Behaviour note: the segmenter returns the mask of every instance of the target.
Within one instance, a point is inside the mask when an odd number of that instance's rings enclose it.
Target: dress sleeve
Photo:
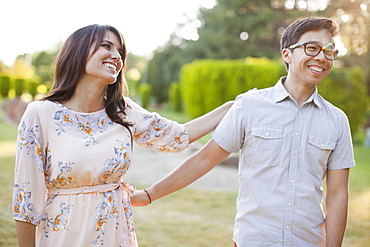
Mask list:
[[[136,143],[141,146],[152,150],[166,152],[179,152],[188,147],[189,143],[188,134],[184,125],[160,116],[158,113],[148,111],[143,108],[128,98],[125,99],[130,108],[127,115],[128,121],[134,124],[132,128],[133,138]]]
[[[43,114],[38,107],[34,103],[30,103],[27,108],[22,118],[18,128],[16,158],[16,162],[14,175],[13,206],[13,214],[15,220],[27,222],[36,225],[38,225],[42,219],[45,200],[45,185],[44,166],[46,154],[46,148],[45,139],[43,136],[43,130],[44,126],[39,116]]]

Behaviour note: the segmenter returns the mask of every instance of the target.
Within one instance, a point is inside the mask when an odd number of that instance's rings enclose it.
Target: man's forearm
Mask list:
[[[338,247],[342,246],[342,244],[346,228],[347,223],[348,205],[348,194],[341,195],[331,196],[326,200],[326,219],[325,223],[326,231],[326,247]]]

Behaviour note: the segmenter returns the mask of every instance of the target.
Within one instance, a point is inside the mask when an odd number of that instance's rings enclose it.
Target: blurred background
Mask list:
[[[113,25],[119,29],[125,37],[129,54],[126,75],[130,89],[130,96],[141,102],[144,107],[169,107],[178,112],[184,112],[191,118],[199,116],[228,100],[233,99],[238,94],[255,87],[260,88],[273,85],[281,76],[286,74],[280,56],[279,41],[284,28],[298,18],[310,16],[323,16],[333,18],[341,28],[340,36],[336,38],[336,45],[340,52],[333,72],[319,88],[320,92],[325,98],[345,111],[349,117],[353,134],[362,141],[369,116],[367,107],[370,91],[370,54],[368,50],[370,39],[370,17],[369,0],[208,0],[172,1],[168,0],[150,1],[146,0],[130,1],[112,1],[103,7],[100,1],[75,1],[67,0],[63,2],[41,0],[27,1],[26,0],[1,2],[4,12],[0,17],[2,34],[0,41],[0,93],[3,98],[21,98],[27,102],[43,94],[50,88],[53,77],[53,61],[63,42],[69,35],[80,27],[94,23]],[[259,72],[269,68],[271,73]]]
[[[126,78],[129,86],[129,96],[148,109],[180,122],[184,122],[204,114],[223,103],[252,88],[264,88],[274,85],[278,79],[286,73],[279,51],[279,40],[286,27],[295,20],[302,17],[317,16],[332,18],[340,27],[340,35],[335,41],[340,53],[332,72],[319,87],[319,93],[329,101],[345,111],[349,119],[354,143],[357,167],[351,170],[351,193],[349,225],[344,246],[370,246],[370,151],[370,68],[370,0],[192,0],[182,1],[160,0],[111,1],[81,0],[49,1],[43,0],[1,1],[0,74],[0,103],[1,107],[0,132],[0,174],[5,178],[0,180],[0,246],[16,246],[14,226],[10,208],[15,147],[16,127],[28,103],[39,98],[48,91],[52,83],[54,59],[65,39],[78,28],[94,23],[111,25],[119,29],[125,38],[129,54],[127,62]],[[200,186],[176,193],[145,209],[136,209],[136,222],[139,228],[138,236],[142,246],[231,246],[232,227],[235,208],[236,189],[216,190]],[[152,182],[153,171],[139,181],[139,186],[149,186]],[[236,176],[235,162],[227,170]],[[217,183],[219,174],[207,179]],[[199,142],[200,147],[208,140],[208,136]],[[163,156],[168,160],[175,160],[175,156]],[[174,238],[178,244],[173,245]]]

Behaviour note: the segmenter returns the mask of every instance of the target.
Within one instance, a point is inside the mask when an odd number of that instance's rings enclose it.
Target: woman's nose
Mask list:
[[[116,60],[118,60],[122,59],[121,55],[118,50],[114,49],[113,49],[111,53],[112,58]]]

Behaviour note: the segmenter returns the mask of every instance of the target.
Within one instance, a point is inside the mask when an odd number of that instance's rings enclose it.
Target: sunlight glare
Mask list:
[[[244,41],[248,40],[249,36],[248,32],[244,31],[240,33],[240,39]]]
[[[307,9],[307,3],[308,2],[301,0],[297,2],[297,8],[302,11]]]
[[[347,22],[348,22],[350,18],[348,14],[345,14],[341,16],[342,21],[346,23]]]
[[[346,47],[345,46],[345,45],[340,36],[335,36],[337,37],[334,37],[335,46],[338,51],[339,51],[338,56],[342,56],[346,55],[348,51]]]
[[[295,5],[295,1],[293,0],[287,0],[284,5],[285,5],[285,8],[288,9],[293,9]]]
[[[368,8],[366,4],[361,4],[360,7],[362,11],[367,11]]]

